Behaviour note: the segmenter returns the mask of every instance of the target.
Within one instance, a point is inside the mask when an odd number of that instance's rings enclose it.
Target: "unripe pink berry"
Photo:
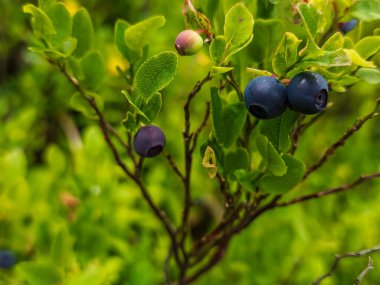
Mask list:
[[[198,52],[203,46],[203,40],[201,36],[195,31],[191,30],[185,30],[178,34],[178,35],[175,42],[175,47],[178,52],[181,56],[185,56],[192,55]]]

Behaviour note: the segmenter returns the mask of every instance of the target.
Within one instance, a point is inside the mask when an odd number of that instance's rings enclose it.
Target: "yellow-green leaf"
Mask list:
[[[367,61],[360,56],[355,50],[351,49],[344,49],[345,52],[349,57],[351,59],[352,63],[358,66],[370,68],[374,68],[376,67],[374,63],[370,61]]]
[[[360,56],[364,59],[366,59],[378,52],[380,48],[380,36],[370,36],[362,39],[355,44],[354,48]]]

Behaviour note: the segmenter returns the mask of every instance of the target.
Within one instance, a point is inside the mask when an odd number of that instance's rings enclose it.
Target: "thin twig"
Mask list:
[[[192,146],[194,136],[191,132],[190,111],[190,105],[192,100],[199,92],[205,83],[206,83],[212,79],[210,72],[201,80],[197,82],[188,96],[184,106],[185,124],[183,135],[184,143],[185,165],[185,172],[183,181],[184,187],[184,194],[183,209],[181,225],[178,229],[177,233],[179,237],[179,248],[181,249],[183,257],[183,262],[180,267],[180,271],[179,282],[180,285],[185,284],[186,272],[189,264],[188,255],[185,250],[185,241],[187,236],[188,230],[188,221],[190,210],[192,203],[190,188],[191,188],[191,172],[193,156],[192,150]]]
[[[133,163],[136,168],[137,164],[137,161],[133,152],[130,144],[126,143],[121,137],[118,132],[114,129],[112,125],[111,125],[107,122],[106,124],[109,131],[117,140],[124,148],[127,152]]]
[[[377,245],[372,248],[360,250],[356,252],[352,252],[341,254],[335,256],[335,259],[330,269],[327,273],[315,280],[312,284],[313,285],[319,285],[323,279],[329,277],[336,271],[338,266],[341,259],[349,257],[359,257],[380,251],[380,244],[378,245]]]
[[[192,100],[201,89],[204,84],[212,79],[212,78],[209,72],[202,80],[197,82],[192,90],[189,94],[187,98],[186,102],[184,106],[185,120],[185,128],[183,134],[184,141],[185,159],[184,192],[185,190],[184,201],[184,208],[182,216],[182,229],[186,225],[188,218],[191,204],[190,183],[191,179],[192,155],[190,146],[193,136],[190,132],[191,127],[190,118],[190,104]]]
[[[229,209],[234,204],[233,197],[230,193],[227,192],[227,187],[225,179],[217,172],[216,176],[219,182],[220,186],[220,192],[224,200],[224,205],[226,209]]]
[[[303,177],[303,181],[304,180],[312,173],[318,169],[327,161],[329,157],[333,155],[336,150],[340,147],[342,147],[349,138],[357,132],[358,132],[363,125],[369,120],[373,118],[378,115],[377,110],[379,106],[380,102],[380,96],[376,101],[376,105],[373,111],[370,113],[359,119],[357,119],[353,125],[334,143],[328,148],[319,160],[319,161],[309,167],[305,173]]]
[[[363,270],[355,280],[353,285],[359,285],[363,279],[367,274],[370,271],[374,269],[373,262],[373,261],[370,256],[369,258],[367,267]]]
[[[309,200],[318,198],[345,191],[353,188],[366,181],[373,179],[379,178],[380,176],[380,172],[375,172],[375,173],[367,175],[362,175],[353,182],[349,184],[347,184],[330,189],[297,197],[289,201],[276,203],[275,207],[283,207],[295,204]]]
[[[185,284],[189,284],[195,281],[202,275],[208,271],[213,267],[219,262],[221,261],[224,256],[226,252],[229,240],[224,243],[226,244],[221,245],[216,249],[214,254],[210,257],[209,261],[197,271],[186,279]]]
[[[184,176],[183,175],[176,164],[175,163],[171,155],[165,151],[164,150],[163,154],[173,170],[182,181],[184,180]]]
[[[105,118],[103,114],[98,107],[93,97],[89,97],[79,83],[77,79],[69,74],[63,65],[50,61],[53,65],[57,66],[64,75],[68,80],[72,86],[76,89],[89,104],[96,114],[99,120],[99,124],[102,131],[104,137],[108,145],[111,150],[113,155],[116,162],[121,168],[127,176],[131,178],[138,186],[144,198],[158,219],[160,220],[171,239],[172,244],[175,245],[177,244],[176,237],[176,233],[172,224],[169,220],[166,215],[153,201],[148,191],[145,186],[142,182],[139,175],[139,169],[137,168],[134,173],[130,170],[122,160],[119,153],[111,139],[109,132],[108,123]],[[176,251],[174,253],[177,263],[182,264]],[[139,165],[140,167],[142,164],[142,160],[140,160]]]
[[[298,117],[296,126],[292,131],[290,136],[291,142],[291,147],[289,151],[290,154],[293,155],[297,149],[298,147],[298,141],[302,131],[303,125],[303,120],[305,119],[305,115],[302,114]]]

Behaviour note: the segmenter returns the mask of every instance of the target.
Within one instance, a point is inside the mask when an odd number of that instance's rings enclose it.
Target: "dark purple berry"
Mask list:
[[[286,87],[280,82],[274,78],[269,76],[260,76],[250,81],[246,87],[244,93],[244,99],[247,107],[250,113],[254,116],[261,119],[268,119],[276,117],[281,115],[285,111],[287,104]]]
[[[306,114],[314,114],[324,110],[327,104],[329,91],[327,82],[324,77],[317,73],[313,72],[301,72],[292,78],[287,88],[288,99],[290,107],[296,111]]]
[[[9,268],[13,266],[16,261],[15,255],[10,251],[6,250],[0,250],[0,268]]]
[[[352,30],[357,26],[358,22],[358,20],[357,19],[353,19],[349,21],[344,23],[338,23],[338,27],[340,31],[344,34],[345,34]]]
[[[196,53],[202,48],[203,44],[203,40],[201,36],[195,31],[191,30],[185,30],[178,34],[178,35],[175,42],[175,47],[178,52],[181,56],[185,56],[192,55]]]
[[[165,135],[159,127],[152,125],[148,125],[150,126],[145,126],[141,127],[135,135],[133,141],[134,149],[140,156],[145,157],[154,157],[161,153],[164,147],[166,142]]]

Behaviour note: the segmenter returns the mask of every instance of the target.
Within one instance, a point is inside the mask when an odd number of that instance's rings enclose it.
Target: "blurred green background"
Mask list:
[[[27,46],[33,39],[28,18],[22,12],[22,5],[30,1],[0,0],[0,249],[9,249],[17,253],[18,265],[9,270],[0,270],[0,285],[33,284],[132,284],[163,284],[163,266],[169,243],[161,225],[156,221],[134,184],[125,178],[114,162],[96,122],[88,119],[71,109],[69,103],[73,90],[62,75],[39,56],[27,51]],[[346,193],[272,211],[261,217],[233,241],[224,260],[194,284],[307,284],[328,271],[335,254],[373,246],[380,243],[380,181],[372,181]],[[80,1],[68,0],[64,2],[73,14],[81,5],[87,8],[95,25],[96,43],[104,55],[108,73],[101,93],[106,99],[106,117],[121,131],[120,122],[125,113],[126,103],[121,91],[125,86],[115,69],[116,65],[127,66],[113,44],[113,27],[118,17],[134,23],[153,15],[164,15],[167,21],[165,26],[156,33],[149,51],[149,56],[164,50],[174,50],[174,38],[185,27],[181,11],[182,1],[117,0],[113,1],[87,0]],[[289,196],[326,189],[352,181],[362,173],[380,171],[380,119],[374,119],[367,124],[319,171],[291,192]],[[343,94],[332,93],[330,98],[333,105],[322,119],[305,133],[296,156],[302,158],[309,165],[359,117],[372,110],[376,98],[380,93],[380,86],[359,83]],[[182,144],[178,144],[183,126],[182,107],[189,92],[196,81],[204,77],[211,66],[206,47],[194,57],[179,59],[178,73],[170,86],[163,91],[163,108],[156,123],[164,129],[167,136],[167,149],[179,164],[183,165]],[[183,192],[180,181],[168,171],[167,161],[162,156],[146,162],[144,172],[145,180],[153,198],[177,221],[180,217]],[[192,189],[194,197],[208,203],[214,212],[220,213],[220,199],[215,185],[201,166],[201,157],[196,153]],[[322,284],[350,284],[367,265],[367,257],[343,260],[336,273]],[[202,119],[208,92],[205,87],[192,105],[194,125]],[[204,11],[210,18],[236,1],[209,1],[201,1]],[[373,254],[375,269],[368,274],[362,284],[378,284],[380,279],[380,254]],[[243,1],[256,17],[266,17],[262,5],[271,5],[265,0],[261,1]],[[236,59],[244,67],[255,67],[255,55],[251,46]],[[272,14],[286,16],[288,5],[281,5]],[[242,70],[240,83],[243,87],[250,77]],[[364,32],[373,30],[373,23],[362,26]],[[205,132],[199,141],[203,141],[208,137]],[[224,23],[215,16],[215,22]],[[378,55],[374,60],[380,64]]]

